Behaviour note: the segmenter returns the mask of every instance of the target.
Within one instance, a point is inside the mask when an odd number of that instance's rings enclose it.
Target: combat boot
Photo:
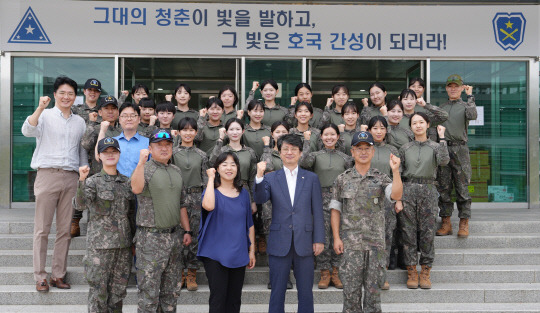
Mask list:
[[[196,282],[196,269],[188,269],[188,273],[186,279],[187,290],[190,291],[194,291],[198,290],[198,286]]]
[[[442,217],[442,223],[440,228],[436,233],[437,236],[443,236],[452,235],[452,227],[450,217]]]
[[[420,282],[419,281],[420,288],[425,289],[431,289],[430,273],[431,267],[430,267],[427,265],[421,265]]]
[[[407,288],[412,289],[417,289],[418,287],[419,282],[418,281],[418,273],[416,267],[417,266],[407,266],[408,276],[407,284]]]
[[[458,237],[465,238],[469,236],[469,232],[468,219],[466,218],[461,218],[460,221],[459,226],[459,230],[457,235]]]
[[[182,270],[181,277],[181,288],[184,288],[186,285],[186,276],[184,270]]]
[[[381,290],[389,290],[390,288],[389,282],[387,281],[385,281],[383,287],[382,286]]]
[[[80,236],[80,228],[79,223],[81,219],[82,218],[73,218],[72,220],[70,232],[72,238]]]
[[[339,271],[337,267],[333,267],[333,269],[331,277],[331,284],[338,289],[343,289],[343,285],[339,277]]]
[[[321,270],[321,276],[320,280],[318,284],[318,288],[321,289],[327,289],[329,285],[331,278],[329,270]]]

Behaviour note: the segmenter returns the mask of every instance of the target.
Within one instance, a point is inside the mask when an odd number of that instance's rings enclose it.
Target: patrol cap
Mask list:
[[[112,96],[108,95],[109,96],[103,97],[101,98],[100,103],[99,109],[103,108],[101,107],[106,107],[107,105],[112,104],[116,106],[114,107],[118,107],[118,102],[116,98]]]
[[[163,140],[167,140],[168,141],[173,142],[173,137],[171,133],[168,129],[157,129],[153,131],[151,136],[149,139],[149,143],[155,143],[159,142]]]
[[[446,84],[447,87],[450,84],[454,83],[458,85],[458,86],[462,86],[463,85],[463,81],[460,75],[455,74],[451,74],[447,79]]]
[[[100,81],[94,78],[91,78],[87,80],[84,86],[84,89],[88,89],[92,88],[98,90],[100,93],[101,91],[101,85]]]
[[[369,143],[371,145],[375,144],[372,136],[371,133],[365,131],[361,131],[359,132],[354,133],[351,143],[351,146],[355,146],[360,143],[363,142]]]
[[[120,152],[120,149],[119,142],[115,139],[111,137],[105,137],[98,142],[98,153],[102,153],[105,150],[110,147],[112,147],[116,149]]]

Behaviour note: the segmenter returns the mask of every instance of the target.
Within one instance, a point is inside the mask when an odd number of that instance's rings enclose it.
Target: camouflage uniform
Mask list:
[[[369,122],[372,117],[377,116],[382,116],[382,114],[380,111],[380,107],[370,105],[368,106],[363,106],[359,118],[361,125],[368,125]]]
[[[261,127],[258,129],[254,129],[251,125],[247,124],[245,127],[245,131],[242,138],[245,145],[251,148],[255,151],[258,161],[262,155],[264,149],[264,145],[262,141],[262,137],[266,136],[271,137],[272,135],[269,127],[265,125],[261,124]]]
[[[360,131],[360,127],[358,125],[355,129],[351,130],[345,130],[344,132],[340,132],[340,139],[342,147],[342,152],[346,153],[347,155],[351,156],[351,145],[352,137],[355,133]]]
[[[338,176],[335,182],[330,208],[341,212],[340,234],[344,247],[344,252],[339,272],[344,286],[343,292],[344,302],[343,313],[372,312],[381,312],[380,297],[380,288],[384,284],[386,260],[385,253],[385,235],[384,198],[390,201],[391,181],[387,175],[374,168],[370,168],[365,176],[360,175],[354,167]],[[362,306],[362,286],[364,290],[364,300]]]
[[[326,240],[324,250],[316,257],[317,267],[321,270],[332,270],[333,267],[340,267],[341,256],[336,254],[333,248],[333,236],[331,226],[331,210],[329,206],[332,199],[332,191],[335,179],[342,173],[353,166],[354,162],[353,158],[335,149],[329,149],[326,148],[312,153],[308,150],[303,152],[303,156],[298,165],[316,173],[320,180],[323,204],[323,211],[325,231],[325,236]]]
[[[309,142],[310,147],[310,151],[313,152],[318,150],[321,148],[320,143],[320,136],[321,138],[320,130],[316,128],[312,127],[311,127],[307,130],[311,131],[311,134]],[[289,130],[289,134],[293,134],[299,136],[302,140],[303,143],[304,141],[303,132],[300,131],[296,128],[292,128]],[[304,151],[306,146],[304,143]]]
[[[201,216],[202,192],[203,186],[207,184],[208,177],[206,171],[208,168],[208,159],[205,153],[194,146],[190,147],[179,146],[173,150],[172,163],[182,170],[182,178],[186,185],[186,198],[185,202],[187,206],[190,228],[193,232],[192,243],[188,246],[184,248],[182,253],[185,266],[190,269],[200,269],[200,263],[196,257],[198,247],[198,243],[197,239],[198,235]]]
[[[137,195],[138,206],[136,222],[138,227],[135,237],[137,255],[138,307],[138,312],[176,312],[177,300],[180,294],[181,286],[181,275],[184,265],[181,257],[183,232],[179,224],[180,220],[180,208],[185,207],[185,189],[180,169],[172,164],[165,165],[151,159],[144,166],[144,175],[145,185],[142,193]]]
[[[326,124],[327,123],[332,123],[336,125],[345,124],[344,120],[341,114],[341,112],[338,112],[335,108],[332,108],[328,106],[326,106],[324,110],[320,124],[321,126]]]
[[[404,189],[402,201],[404,206],[403,210],[398,216],[400,221],[405,265],[417,266],[417,249],[421,252],[420,264],[431,266],[435,257],[434,240],[436,226],[437,192],[434,184],[438,166],[448,165],[449,157],[446,142],[436,143],[428,139],[424,142],[414,141],[407,143],[399,150],[403,173]],[[420,247],[416,247],[419,242]]]
[[[426,103],[427,104],[423,107],[416,105],[414,111],[417,112],[422,112],[429,116],[430,122],[430,126],[428,129],[428,138],[433,141],[437,142],[438,136],[436,127],[444,122],[448,119],[448,113],[444,110],[436,106]],[[411,114],[405,114],[399,124],[401,127],[410,128],[409,122]]]
[[[315,128],[317,129],[323,125],[322,122],[323,113],[324,113],[322,109],[312,106],[313,110],[313,115],[311,119],[309,120],[309,124],[310,128]],[[296,118],[295,115],[295,106],[290,106],[288,110],[288,114],[286,116],[284,120],[290,127],[297,127],[298,123]]]
[[[76,114],[80,116],[84,119],[87,124],[90,122],[89,119],[89,113],[98,111],[99,104],[98,102],[94,108],[91,108],[85,103],[81,105],[75,106],[74,104],[71,109],[73,114]],[[97,123],[99,123],[102,121],[102,117],[98,115],[97,119]]]
[[[265,147],[263,153],[260,160],[266,162],[266,167],[265,174],[271,172],[279,170],[283,168],[283,164],[278,151],[268,147]],[[270,200],[262,205],[262,212],[261,216],[262,220],[262,233],[265,235],[269,235],[269,228],[271,223],[272,217],[272,204]]]
[[[371,167],[377,169],[381,172],[386,174],[391,178],[393,174],[389,162],[391,153],[392,154],[399,157],[399,152],[397,148],[384,142],[374,142],[375,154],[371,161]],[[385,234],[386,256],[387,260],[386,267],[388,267],[390,254],[394,238],[394,234],[397,223],[397,216],[395,210],[395,203],[390,202],[385,199]]]
[[[177,109],[172,122],[171,123],[171,128],[177,130],[179,125],[180,120],[185,117],[191,117],[195,119],[197,121],[200,115],[198,111],[191,109],[190,109],[186,111],[180,111],[177,107]]]
[[[468,188],[471,178],[472,171],[471,167],[469,151],[467,144],[468,138],[467,134],[469,121],[477,119],[477,113],[474,96],[467,96],[467,103],[461,99],[447,102],[439,107],[448,112],[449,116],[448,120],[441,125],[446,126],[445,137],[448,143],[448,149],[450,157],[450,161],[447,166],[441,166],[439,170],[438,177],[439,205],[440,209],[439,216],[444,217],[451,217],[454,207],[451,197],[452,187],[455,187],[457,199],[457,206],[459,213],[459,217],[467,219],[471,217],[471,199]]]
[[[223,127],[223,123],[216,126],[211,125],[207,120],[206,117],[199,116],[197,123],[197,134],[193,140],[197,143],[197,147],[206,153],[209,158],[216,144],[216,142],[219,138],[219,129]]]
[[[414,140],[414,135],[412,131],[409,126],[404,127],[399,124],[395,126],[389,125],[388,128],[388,132],[386,138],[388,144],[393,146],[399,149],[405,144],[409,142]]]
[[[154,125],[150,125],[142,122],[140,122],[137,129],[137,132],[141,135],[145,137],[149,138],[154,130],[156,130],[158,127]]]
[[[133,220],[134,212],[134,198],[127,177],[123,175],[111,176],[102,171],[79,183],[76,198],[77,210],[89,209],[90,213],[87,236],[87,250],[83,261],[86,278],[90,287],[88,298],[88,312],[122,312],[122,302],[126,295],[126,288],[128,283],[131,267],[131,253],[130,249],[133,237],[134,225],[130,225]]]

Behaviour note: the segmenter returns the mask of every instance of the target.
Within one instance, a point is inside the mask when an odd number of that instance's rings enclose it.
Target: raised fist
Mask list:
[[[360,131],[368,131],[368,125],[361,125],[360,127]]]
[[[127,97],[129,95],[129,91],[128,90],[124,90],[120,92]]]
[[[224,128],[220,128],[219,131],[219,139],[223,140],[225,138],[226,134],[226,129]]]
[[[327,107],[331,107],[332,103],[333,105],[334,99],[332,98],[328,98],[327,101],[326,105]]]
[[[292,98],[291,96],[291,102],[290,106],[294,106],[298,100],[298,97],[297,96],[293,96]]]
[[[215,177],[216,173],[216,169],[214,168],[208,168],[206,172],[208,177],[209,181],[213,181]]]
[[[473,87],[469,85],[464,85],[464,89],[467,95],[472,95],[473,89]]]
[[[140,155],[139,164],[145,164],[147,162],[150,152],[148,149],[141,149],[140,151]]]
[[[267,162],[263,161],[262,161],[258,163],[257,164],[257,177],[262,178],[266,169]]]
[[[158,119],[156,115],[151,115],[150,118],[149,125],[155,125],[156,120]]]
[[[369,106],[369,102],[368,98],[364,98],[361,100],[364,107],[365,107]]]
[[[79,167],[79,176],[80,174],[79,180],[82,181],[83,181],[88,177],[90,169],[89,166],[85,165],[86,166]]]
[[[204,109],[199,110],[199,113],[201,117],[205,117],[207,113],[207,109],[206,108],[202,108]]]
[[[169,102],[173,101],[172,100],[173,95],[172,94],[169,94],[165,95],[165,100]]]
[[[100,124],[100,129],[102,132],[106,132],[108,129],[110,125],[110,122],[108,121],[102,121]]]
[[[240,119],[242,119],[244,115],[244,111],[242,110],[237,110],[236,115],[237,113],[237,118]]]
[[[421,97],[416,100],[418,101],[416,101],[419,106],[424,107],[426,104],[425,100]]]
[[[438,125],[437,128],[437,132],[440,138],[444,138],[445,130],[446,128],[442,125]]]
[[[400,158],[392,154],[390,156],[390,160],[389,162],[390,166],[393,171],[399,170],[400,162]]]
[[[42,96],[44,97],[40,97],[38,107],[42,109],[46,109],[49,104],[51,100],[51,98],[47,96]]]
[[[270,144],[270,138],[269,136],[265,136],[261,138],[263,142],[264,145],[267,146]]]
[[[253,92],[254,91],[259,88],[259,82],[257,81],[253,81],[252,88]]]
[[[303,133],[304,139],[309,141],[311,137],[311,131],[307,130],[309,131],[306,131]]]
[[[388,106],[384,105],[382,106],[381,106],[379,110],[380,110],[380,111],[383,116],[387,116],[387,107]]]
[[[341,133],[345,131],[345,124],[341,124],[337,125],[340,132]]]
[[[93,122],[96,122],[98,117],[98,113],[96,112],[90,112],[89,115],[89,120]]]

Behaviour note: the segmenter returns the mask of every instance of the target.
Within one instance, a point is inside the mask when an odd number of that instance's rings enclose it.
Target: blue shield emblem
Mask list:
[[[493,25],[495,37],[496,42],[505,50],[511,49],[515,51],[523,41],[525,32],[526,20],[522,13],[497,13],[493,20]]]

